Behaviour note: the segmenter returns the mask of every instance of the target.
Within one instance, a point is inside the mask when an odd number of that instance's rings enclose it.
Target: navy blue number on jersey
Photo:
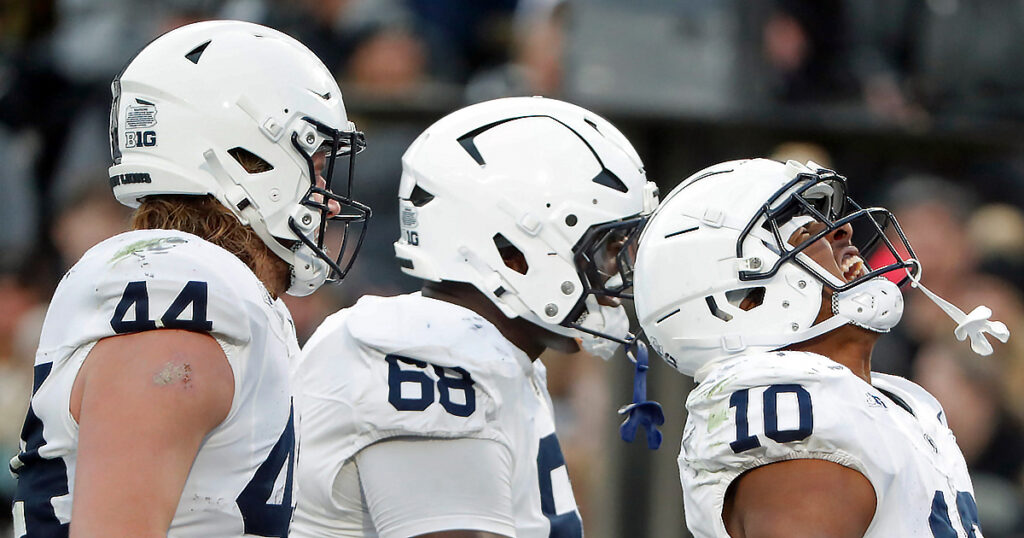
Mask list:
[[[200,332],[208,332],[212,330],[212,322],[207,319],[208,291],[207,283],[202,281],[188,281],[160,319],[159,323],[149,318],[149,297],[146,281],[134,281],[127,284],[120,300],[116,307],[110,322],[112,329],[119,334],[139,332],[160,328],[179,329]],[[178,319],[190,304],[192,308],[192,319]],[[135,320],[126,320],[125,316],[134,304]]]
[[[575,509],[561,514],[557,514],[552,481],[552,471],[566,465],[556,434],[552,433],[541,439],[538,450],[537,463],[542,512],[550,523],[550,538],[582,538],[583,534],[580,516]]]
[[[52,500],[69,493],[67,468],[62,458],[47,459],[40,455],[40,450],[46,443],[43,437],[43,425],[30,406],[28,410],[21,436],[25,446],[12,465],[11,470],[18,478],[14,499],[15,504],[22,503],[24,515],[24,527],[28,536],[67,537],[69,532],[69,525],[61,523],[55,513]],[[50,373],[53,363],[46,363],[34,366],[33,396]]]
[[[450,414],[461,417],[469,417],[476,409],[474,381],[468,371],[459,367],[446,368],[429,364],[423,361],[397,355],[388,355],[384,358],[388,364],[389,403],[398,411],[422,411],[435,402],[435,380],[426,372],[429,365],[437,377],[436,383],[438,400],[442,407]],[[402,390],[403,385],[418,386],[418,397],[403,397]],[[452,391],[460,391],[463,395],[463,404],[452,400]],[[403,369],[399,363],[414,367],[409,369]],[[449,371],[456,376],[448,376]]]
[[[293,509],[292,504],[295,448],[294,421],[294,413],[291,409],[286,428],[266,459],[255,472],[253,477],[236,499],[244,524],[244,532],[251,535],[267,537],[287,537]],[[270,503],[270,498],[273,493],[274,485],[284,468],[287,463],[285,486],[280,504]]]
[[[811,434],[813,427],[813,413],[810,393],[799,384],[779,384],[770,386],[763,392],[763,412],[765,436],[779,443],[798,441],[806,438]],[[749,389],[743,389],[732,394],[730,398],[730,408],[736,408],[736,440],[729,445],[736,454],[762,446],[756,435],[750,435],[748,416],[749,404]],[[778,399],[780,394],[795,394],[798,406],[798,427],[795,429],[779,430]]]
[[[928,523],[935,538],[956,538],[960,536],[955,529],[949,515],[948,508],[943,491],[935,491]],[[957,513],[968,538],[976,538],[977,534],[974,529],[981,531],[976,502],[969,492],[959,491],[956,497]]]

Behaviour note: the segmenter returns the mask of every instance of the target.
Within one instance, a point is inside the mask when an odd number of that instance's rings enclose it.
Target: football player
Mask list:
[[[583,531],[555,430],[544,366],[536,359],[546,348],[576,352],[579,338],[588,349],[609,354],[628,336],[628,321],[619,299],[628,295],[636,232],[656,203],[657,194],[632,146],[616,128],[596,114],[564,102],[536,97],[500,99],[470,106],[442,118],[419,136],[405,153],[399,193],[401,235],[394,248],[403,271],[424,281],[421,293],[392,297],[364,297],[353,307],[330,316],[304,347],[296,373],[297,407],[302,417],[302,454],[297,473],[300,495],[292,536],[469,536],[580,537]]]
[[[286,536],[294,505],[293,483],[295,440],[288,362],[299,353],[296,336],[280,294],[306,295],[347,270],[346,258],[328,256],[323,242],[328,219],[359,226],[369,211],[330,184],[336,156],[353,154],[365,144],[348,119],[335,78],[312,52],[291,37],[266,27],[232,20],[187,25],[161,36],[139,52],[112,84],[110,185],[117,200],[135,208],[130,231],[97,244],[64,276],[49,306],[35,363],[34,393],[23,430],[21,452],[10,463],[19,480],[13,507],[17,537],[92,536],[179,536],[183,537]]]
[[[679,464],[688,526],[697,537],[851,536],[908,537],[980,536],[977,508],[965,462],[936,399],[907,379],[871,372],[871,352],[877,338],[899,322],[904,302],[898,284],[909,282],[938,303],[958,324],[955,334],[983,355],[992,351],[986,332],[1005,342],[1009,335],[1004,324],[987,320],[991,313],[984,306],[967,315],[920,285],[921,267],[893,216],[884,208],[862,208],[846,195],[846,179],[817,165],[756,159],[723,163],[696,173],[673,190],[649,223],[641,239],[636,264],[636,310],[652,345],[668,363],[700,383],[689,395]]]

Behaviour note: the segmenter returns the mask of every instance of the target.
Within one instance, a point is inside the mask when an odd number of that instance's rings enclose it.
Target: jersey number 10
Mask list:
[[[790,442],[805,439],[811,434],[813,427],[813,415],[810,393],[799,384],[779,384],[769,386],[763,393],[764,432],[767,437],[779,443]],[[758,436],[749,434],[748,410],[749,404],[749,389],[743,389],[732,394],[730,401],[730,408],[736,407],[736,440],[729,445],[736,454],[762,446]],[[780,430],[778,424],[778,402],[779,394],[795,394],[798,406],[798,425],[797,429]]]

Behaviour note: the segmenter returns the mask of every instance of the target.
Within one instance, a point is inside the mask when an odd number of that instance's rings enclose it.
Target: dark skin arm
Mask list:
[[[740,476],[730,487],[727,493],[722,517],[729,535],[734,538],[759,538],[862,537],[870,524],[875,512],[876,500],[874,490],[867,478],[857,471],[825,460],[802,459],[780,462],[759,467]]]

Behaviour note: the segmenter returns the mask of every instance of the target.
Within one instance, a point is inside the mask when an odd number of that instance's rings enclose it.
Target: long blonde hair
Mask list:
[[[159,229],[170,229],[183,231],[196,235],[229,251],[245,263],[264,283],[271,292],[275,294],[288,288],[290,276],[290,270],[286,263],[274,254],[254,232],[249,226],[242,225],[235,215],[212,196],[180,195],[158,195],[145,197],[132,216],[129,225],[130,230]]]

